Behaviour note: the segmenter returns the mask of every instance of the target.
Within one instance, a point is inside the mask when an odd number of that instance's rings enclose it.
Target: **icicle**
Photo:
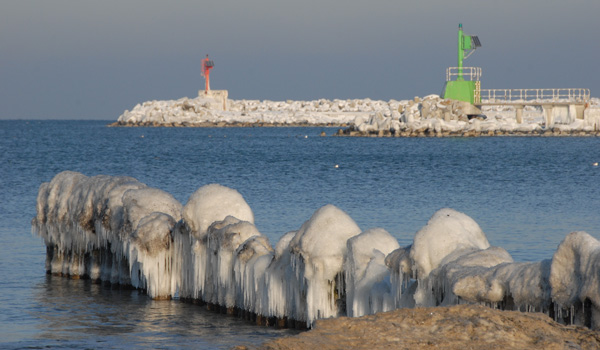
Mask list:
[[[41,237],[46,245],[46,269],[49,273],[75,277],[87,276],[95,281],[132,286],[145,290],[152,298],[199,299],[230,308],[235,307],[266,317],[289,318],[311,325],[318,318],[338,316],[345,313],[355,316],[401,307],[445,305],[473,303],[495,308],[506,307],[522,311],[552,313],[558,322],[595,324],[600,303],[600,242],[584,232],[573,232],[560,244],[552,259],[534,263],[515,263],[505,250],[490,246],[478,225],[464,214],[448,209],[439,210],[416,235],[412,245],[400,249],[396,240],[380,228],[361,232],[352,219],[336,207],[327,205],[319,209],[296,231],[287,233],[273,250],[253,224],[253,213],[238,191],[218,185],[204,186],[194,193],[184,208],[167,192],[148,187],[132,178],[103,176],[88,177],[74,172],[62,172],[39,188],[32,231]]]

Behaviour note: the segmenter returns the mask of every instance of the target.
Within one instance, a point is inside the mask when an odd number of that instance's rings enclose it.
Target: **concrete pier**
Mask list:
[[[516,119],[516,120],[518,124],[522,124],[523,122],[523,116],[522,118],[523,113],[524,105],[515,105]]]
[[[562,123],[570,123],[577,119],[584,119],[584,113],[590,99],[590,90],[581,88],[568,88],[564,89],[482,89],[476,92],[477,99],[474,104],[476,107],[489,106],[514,106],[516,116],[516,120],[519,125],[523,122],[523,110],[525,106],[541,106],[544,112],[546,127],[550,128],[554,126],[555,122]]]
[[[553,107],[555,107],[551,104],[543,104],[542,107],[544,112],[546,129],[551,128],[554,126],[554,120]]]
[[[518,124],[523,124],[523,111],[525,106],[541,106],[544,112],[545,122],[547,127],[553,127],[556,121],[561,122],[572,122],[577,119],[583,120],[586,106],[586,104],[582,102],[554,102],[522,101],[518,102],[502,101],[496,101],[492,102],[484,102],[475,104],[476,107],[481,108],[484,106],[513,106],[515,109],[515,116]]]

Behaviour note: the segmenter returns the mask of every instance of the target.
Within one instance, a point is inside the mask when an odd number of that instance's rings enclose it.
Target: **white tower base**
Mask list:
[[[218,110],[227,111],[228,90],[211,90],[207,91],[203,90],[199,90],[198,95],[199,97],[207,99],[211,99],[215,100],[215,104],[211,104],[212,108]]]

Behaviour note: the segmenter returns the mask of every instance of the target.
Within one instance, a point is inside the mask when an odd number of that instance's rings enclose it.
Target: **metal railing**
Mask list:
[[[534,101],[547,102],[563,102],[586,103],[590,101],[590,90],[582,88],[563,88],[559,89],[480,89],[476,95],[476,104],[481,102],[490,103],[496,102],[507,103],[530,102]]]
[[[461,67],[463,68],[455,67],[448,67],[446,71],[446,81],[450,81],[455,80],[462,74],[464,80],[469,81],[479,81],[481,77],[481,67]]]

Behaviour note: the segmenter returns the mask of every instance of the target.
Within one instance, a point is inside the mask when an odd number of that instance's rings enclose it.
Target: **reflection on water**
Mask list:
[[[154,301],[136,290],[118,289],[91,283],[89,280],[73,280],[66,278],[48,276],[44,282],[37,286],[34,298],[35,306],[31,308],[39,320],[36,338],[46,345],[73,348],[95,346],[125,348],[137,347],[152,348],[158,344],[162,347],[227,348],[235,345],[263,343],[267,338],[297,333],[295,330],[282,330],[257,326],[248,321],[207,311],[203,307],[174,300],[166,301]]]

